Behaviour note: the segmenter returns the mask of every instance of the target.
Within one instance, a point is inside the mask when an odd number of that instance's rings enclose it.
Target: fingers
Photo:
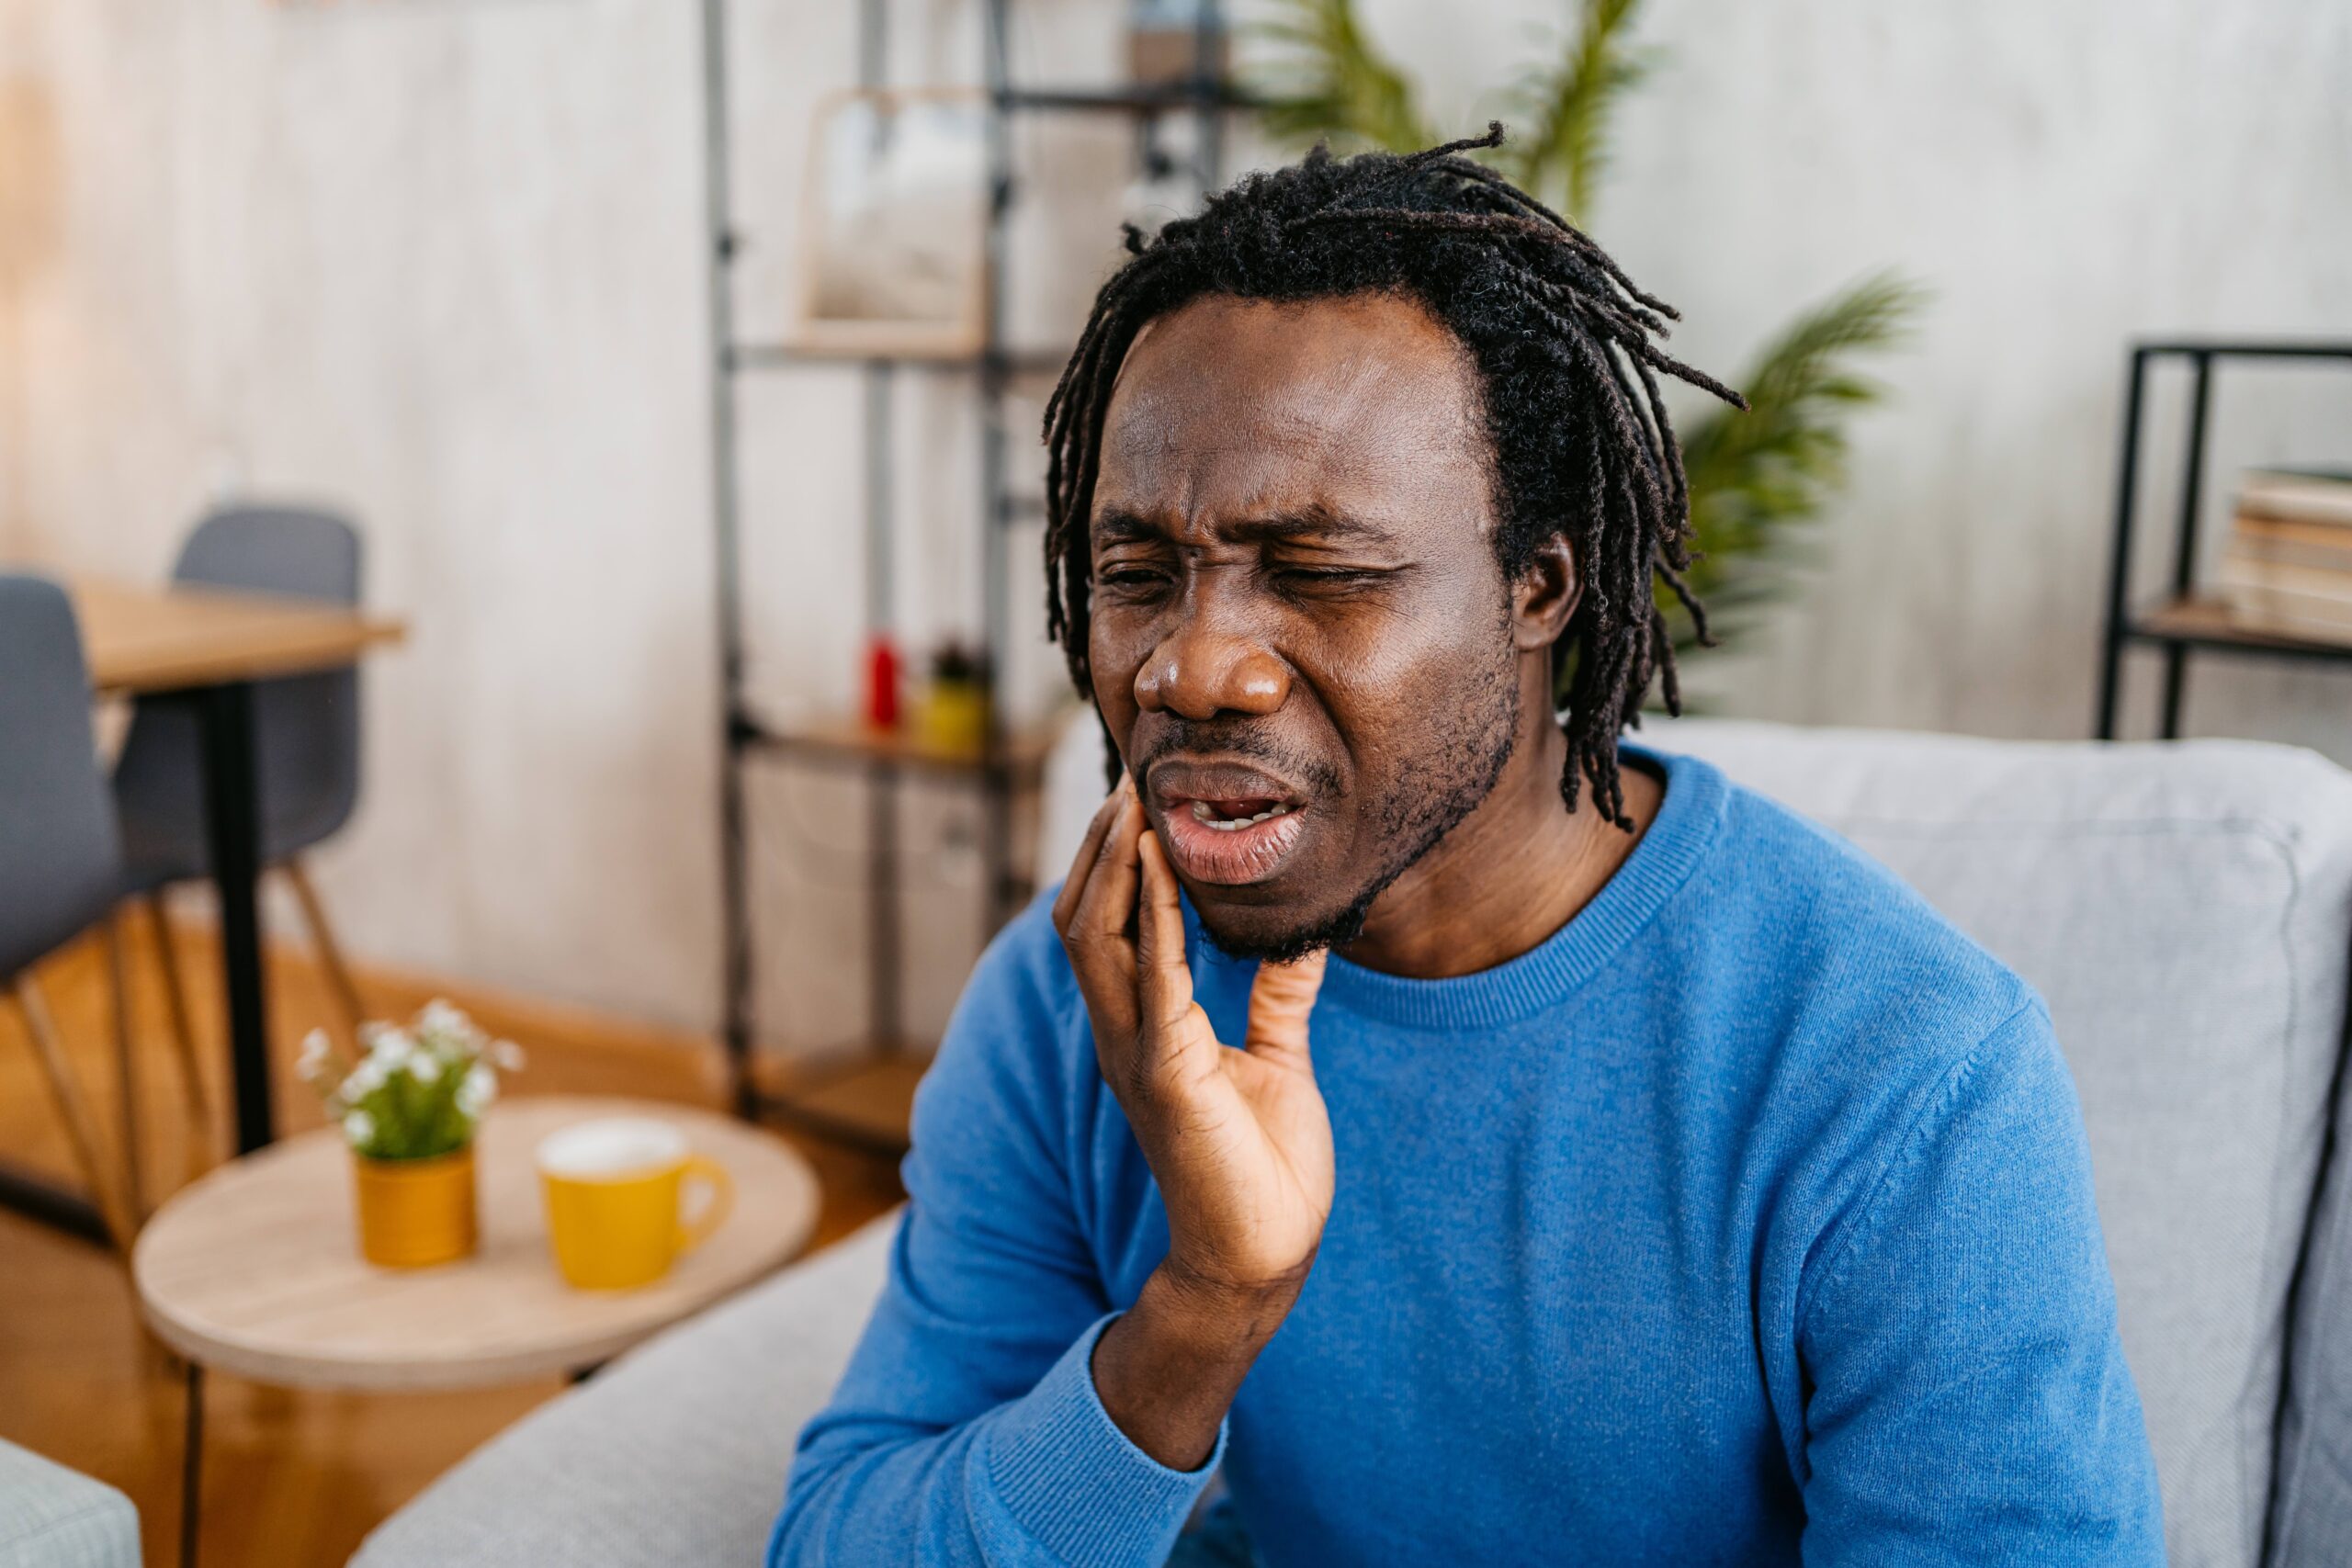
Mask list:
[[[1057,931],[1067,936],[1070,919],[1085,889],[1087,880],[1120,808],[1122,798],[1132,795],[1132,786],[1124,773],[1119,785],[1106,798],[1093,817],[1054,906],[1053,921]]]
[[[1193,1002],[1192,976],[1187,961],[1185,932],[1180,899],[1179,883],[1155,834],[1145,833],[1137,845],[1142,897],[1137,912],[1136,958],[1141,1005],[1145,1020],[1166,1030],[1187,1016]]]
[[[1146,832],[1144,812],[1131,791],[1123,788],[1111,800],[1113,814],[1064,934],[1067,941],[1114,940],[1124,946],[1132,946],[1129,931],[1136,907],[1137,873],[1136,842]]]
[[[1250,1055],[1311,1073],[1307,1024],[1325,974],[1328,952],[1319,950],[1293,964],[1261,963],[1251,992],[1245,1046]]]
[[[1061,924],[1062,940],[1094,1028],[1098,1050],[1124,1053],[1137,1023],[1135,943],[1127,930],[1134,912],[1136,889],[1136,842],[1143,831],[1142,810],[1130,791],[1121,791],[1107,805],[1108,815],[1092,859],[1072,875],[1080,893]]]

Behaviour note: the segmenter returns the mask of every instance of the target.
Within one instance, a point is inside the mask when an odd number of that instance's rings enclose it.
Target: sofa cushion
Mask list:
[[[875,1303],[897,1222],[894,1214],[620,1358],[582,1386],[549,1402],[486,1445],[369,1536],[352,1562],[359,1568],[662,1568],[674,1564],[758,1563],[778,1511],[798,1429],[826,1402]]]
[[[139,1568],[141,1549],[138,1515],[129,1498],[118,1489],[4,1441],[0,1441],[0,1568]]]
[[[1732,776],[1834,829],[1890,866],[1964,930],[2021,973],[2047,999],[2083,1102],[2123,1339],[2142,1394],[2164,1495],[2170,1560],[2177,1565],[2250,1565],[2262,1561],[2293,1285],[2312,1211],[2345,1032],[2346,959],[2352,955],[2352,775],[2301,750],[2239,741],[2098,747],[1683,720],[1651,731],[1657,744],[1712,759]],[[2324,1281],[2338,1295],[2331,1309],[2304,1292],[2302,1359],[2338,1380],[2330,1403],[2306,1404],[2278,1479],[2289,1497],[2315,1454],[2332,1462],[2332,1514],[2305,1500],[2304,1543],[2279,1563],[2352,1562],[2352,1512],[2345,1507],[2352,1435],[2352,1284],[2340,1259]]]
[[[2279,1476],[2272,1521],[2273,1562],[2279,1568],[2352,1563],[2352,1100],[2340,1081],[2334,1137],[2322,1198],[2297,1294],[2295,1328],[2290,1340],[2287,1404],[2280,1429]]]

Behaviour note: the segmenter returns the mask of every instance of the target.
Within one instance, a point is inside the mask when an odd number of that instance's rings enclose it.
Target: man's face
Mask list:
[[[1159,837],[1212,936],[1236,953],[1280,956],[1354,939],[1374,897],[1487,795],[1509,758],[1521,711],[1511,599],[1495,555],[1493,502],[1475,367],[1460,343],[1419,304],[1388,295],[1280,304],[1209,295],[1148,324],[1125,358],[1106,416],[1090,523],[1093,586],[1089,649],[1095,695]]]

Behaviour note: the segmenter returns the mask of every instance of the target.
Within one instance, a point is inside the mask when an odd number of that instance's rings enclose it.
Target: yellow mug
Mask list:
[[[608,1117],[580,1122],[548,1135],[537,1146],[536,1163],[541,1179],[550,1244],[560,1272],[571,1284],[581,1289],[619,1290],[646,1285],[666,1275],[676,1258],[709,1238],[732,1208],[733,1188],[727,1171],[716,1160],[693,1153],[682,1131],[649,1117]],[[691,1180],[707,1194],[691,1220],[682,1207],[684,1190]]]

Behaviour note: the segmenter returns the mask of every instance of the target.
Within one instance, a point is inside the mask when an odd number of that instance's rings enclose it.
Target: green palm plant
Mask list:
[[[1610,117],[1622,98],[1645,79],[1657,62],[1653,51],[1633,49],[1627,35],[1639,0],[1586,0],[1578,27],[1566,51],[1551,65],[1535,67],[1508,96],[1528,132],[1496,151],[1500,167],[1516,183],[1580,225],[1588,214],[1607,162]]]
[[[1742,376],[1732,379],[1749,400],[1748,412],[1713,406],[1680,433],[1698,556],[1690,584],[1708,603],[1713,640],[1725,644],[1754,629],[1763,611],[1791,588],[1809,526],[1846,480],[1849,415],[1883,396],[1883,389],[1854,369],[1855,357],[1899,342],[1925,302],[1924,290],[1895,275],[1870,276],[1811,308],[1767,342]],[[1509,114],[1528,130],[1488,155],[1499,171],[1581,226],[1585,226],[1608,165],[1612,112],[1657,64],[1657,51],[1636,46],[1631,33],[1642,0],[1581,0],[1577,24],[1555,60],[1532,71],[1505,95]],[[1352,0],[1283,0],[1259,33],[1279,47],[1250,93],[1271,134],[1295,144],[1327,139],[1337,148],[1411,152],[1440,141],[1419,112],[1411,81],[1376,49],[1359,23]],[[1695,642],[1695,630],[1678,604],[1662,595],[1679,649]]]
[[[1283,141],[1306,143],[1324,138],[1342,151],[1366,146],[1402,151],[1430,145],[1439,141],[1419,116],[1411,84],[1374,48],[1356,21],[1351,0],[1285,0],[1283,8],[1258,28],[1260,34],[1284,46],[1285,66],[1281,86],[1257,98],[1261,118],[1270,133]]]

